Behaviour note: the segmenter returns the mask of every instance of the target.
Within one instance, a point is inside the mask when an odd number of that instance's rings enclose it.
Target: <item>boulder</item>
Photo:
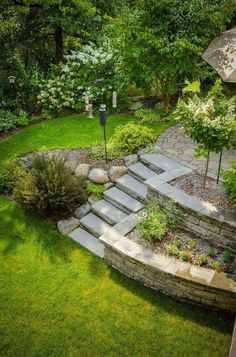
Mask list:
[[[109,178],[107,172],[105,170],[97,168],[95,168],[91,170],[88,177],[90,181],[95,182],[93,183],[104,184],[108,182],[109,182]]]
[[[100,197],[99,199],[95,194],[91,194],[88,199],[89,204],[92,205],[97,202],[100,201]]]
[[[63,234],[63,235],[67,235],[74,230],[79,226],[79,220],[76,218],[72,217],[67,219],[61,220],[57,223],[57,225],[59,232]]]
[[[75,174],[77,177],[81,177],[81,176],[85,178],[87,178],[89,174],[90,170],[90,165],[83,163],[79,165],[78,165],[75,170]]]
[[[125,164],[126,166],[130,166],[138,162],[138,155],[136,154],[131,154],[133,155],[129,155],[125,157],[124,158]]]
[[[91,208],[91,205],[87,202],[83,204],[78,208],[77,208],[75,212],[75,216],[77,219],[81,219],[83,217],[87,214],[88,214]]]
[[[125,166],[112,166],[109,171],[109,177],[112,182],[115,182],[117,178],[121,177],[122,176],[127,173],[127,167]]]

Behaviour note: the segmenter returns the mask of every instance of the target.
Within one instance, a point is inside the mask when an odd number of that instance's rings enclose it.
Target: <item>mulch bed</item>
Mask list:
[[[83,149],[66,150],[50,150],[45,152],[45,154],[55,155],[56,157],[65,158],[68,168],[69,166],[73,172],[79,164],[84,163],[91,165],[91,168],[101,168],[107,171],[110,167],[115,166],[119,166],[124,165],[124,163],[123,159],[119,159],[109,160],[106,164],[106,161],[102,159],[94,159],[90,157],[91,149],[87,148],[81,148]],[[27,163],[27,162],[31,161],[35,153],[30,153],[23,157],[22,160]]]
[[[227,191],[223,187],[222,183],[217,184],[215,180],[210,178],[207,178],[206,186],[204,190],[203,186],[203,182],[204,176],[196,172],[195,172],[182,176],[170,182],[171,185],[183,191],[192,196],[194,196],[202,200],[215,205],[221,208],[229,210],[236,210],[232,204],[229,199]]]
[[[155,253],[164,255],[169,256],[168,251],[168,247],[179,244],[178,245],[180,251],[189,251],[191,258],[189,263],[200,266],[199,262],[198,257],[203,254],[207,255],[207,264],[201,265],[206,268],[213,269],[211,265],[213,261],[217,261],[221,264],[221,268],[216,271],[223,271],[227,272],[227,266],[223,263],[222,255],[225,250],[219,247],[214,247],[216,254],[213,258],[209,256],[208,257],[209,249],[213,247],[212,245],[202,239],[200,239],[195,236],[185,232],[181,231],[169,232],[166,237],[164,237],[162,241],[154,240],[150,241],[141,236],[136,228],[126,237],[133,241],[145,247],[151,249]],[[230,265],[233,269],[232,273],[236,275],[236,256],[232,254],[231,258]],[[181,257],[175,257],[171,256],[174,259],[181,260]],[[195,246],[191,247],[194,242]]]

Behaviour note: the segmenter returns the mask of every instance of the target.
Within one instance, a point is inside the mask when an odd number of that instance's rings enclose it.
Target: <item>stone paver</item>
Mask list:
[[[76,241],[77,242],[82,246],[99,257],[102,258],[104,257],[104,245],[95,237],[83,229],[82,228],[78,228],[69,234],[69,237]]]
[[[127,214],[119,209],[108,202],[104,200],[101,200],[93,205],[92,207],[92,211],[94,211],[99,217],[103,219],[110,224],[113,225],[126,218],[127,216]]]
[[[129,166],[128,171],[130,175],[131,175],[138,180],[142,182],[153,177],[157,175],[157,173],[151,170],[141,163],[139,162],[133,165]]]
[[[144,206],[143,204],[142,204],[137,200],[133,198],[119,189],[115,187],[112,188],[104,192],[104,197],[107,201],[111,203],[120,209],[124,210],[125,212],[129,213],[131,212],[136,213],[141,210]]]
[[[182,165],[179,164],[171,159],[170,161],[165,155],[159,154],[145,154],[140,157],[141,161],[149,167],[154,171],[158,173],[159,173],[162,171],[173,171],[171,170],[182,168]]]
[[[128,194],[135,198],[140,200],[144,202],[146,200],[147,192],[147,187],[142,183],[131,176],[127,174],[121,177],[116,180],[116,186],[121,189]]]
[[[200,173],[204,173],[205,167],[206,159],[203,158],[195,159],[194,154],[194,149],[197,148],[197,144],[195,143],[185,134],[184,129],[179,126],[175,126],[168,129],[158,138],[157,142],[157,146],[160,147],[160,153],[164,154],[167,157],[188,167],[192,168]],[[216,178],[217,174],[219,159],[220,154],[212,153],[210,158],[209,169],[209,176],[215,178]],[[236,160],[236,148],[232,148],[232,149],[228,151],[224,150],[222,160],[222,168],[225,169],[229,168],[229,162],[235,160]]]
[[[80,221],[81,226],[85,227],[89,232],[97,237],[101,236],[105,231],[111,227],[111,226],[95,215],[91,213],[89,213],[89,214],[82,218]]]

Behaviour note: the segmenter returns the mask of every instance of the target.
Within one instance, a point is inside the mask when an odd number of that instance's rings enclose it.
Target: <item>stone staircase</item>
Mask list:
[[[132,214],[136,214],[142,210],[145,206],[147,195],[147,188],[144,182],[149,179],[163,172],[160,168],[160,162],[167,159],[159,154],[150,154],[149,156],[145,155],[142,155],[139,162],[128,167],[128,173],[118,178],[113,187],[105,191],[103,199],[93,204],[89,213],[80,219],[80,226],[70,233],[68,236],[90,251],[103,259],[104,253],[104,248],[103,243],[98,239],[112,227],[116,226],[121,228],[124,221],[124,226],[126,226],[130,216],[132,221]],[[134,227],[130,224],[130,230]]]

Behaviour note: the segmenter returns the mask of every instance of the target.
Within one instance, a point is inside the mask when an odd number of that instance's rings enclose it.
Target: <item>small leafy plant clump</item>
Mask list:
[[[212,258],[215,258],[217,254],[217,252],[215,248],[214,247],[210,247],[208,251],[208,256]]]
[[[233,257],[230,251],[226,250],[225,250],[222,255],[222,259],[225,264],[227,264],[231,262]]]
[[[234,206],[236,206],[236,161],[231,162],[230,170],[226,170],[221,172],[221,176],[222,176],[224,181],[223,184],[224,188],[228,191],[229,195],[230,198]]]
[[[192,239],[187,242],[187,243],[190,249],[192,249],[196,248],[196,241]]]
[[[85,179],[71,175],[70,171],[65,164],[65,160],[59,159],[55,157],[49,157],[45,155],[36,155],[29,168],[24,168],[17,179],[15,188],[13,192],[15,199],[24,207],[34,210],[40,214],[47,216],[58,217],[65,216],[86,200],[87,196],[86,189],[86,183]]]
[[[192,261],[192,255],[190,251],[185,250],[180,252],[180,257],[184,262],[188,262]]]
[[[215,260],[213,262],[212,260],[211,267],[211,268],[216,270],[219,271],[221,270],[221,263],[219,261]]]
[[[142,218],[137,226],[138,232],[145,238],[149,240],[157,240],[161,241],[165,237],[167,233],[170,229],[176,229],[176,224],[181,215],[181,211],[177,208],[173,202],[169,202],[165,208],[161,208],[159,202],[155,201],[150,201],[145,209],[143,218]]]
[[[208,259],[206,254],[201,254],[200,256],[199,254],[198,261],[200,266],[208,264],[207,263]]]
[[[180,253],[180,251],[176,245],[170,245],[167,249],[168,255],[172,256],[179,257]]]
[[[90,182],[89,184],[88,182],[87,188],[87,192],[95,195],[97,197],[95,198],[101,199],[103,196],[104,190],[105,192],[105,187],[103,185]]]
[[[17,114],[5,109],[0,109],[0,132],[8,132],[8,131],[17,127],[23,127],[28,125],[29,123],[29,119],[27,113],[23,111],[21,111]]]

